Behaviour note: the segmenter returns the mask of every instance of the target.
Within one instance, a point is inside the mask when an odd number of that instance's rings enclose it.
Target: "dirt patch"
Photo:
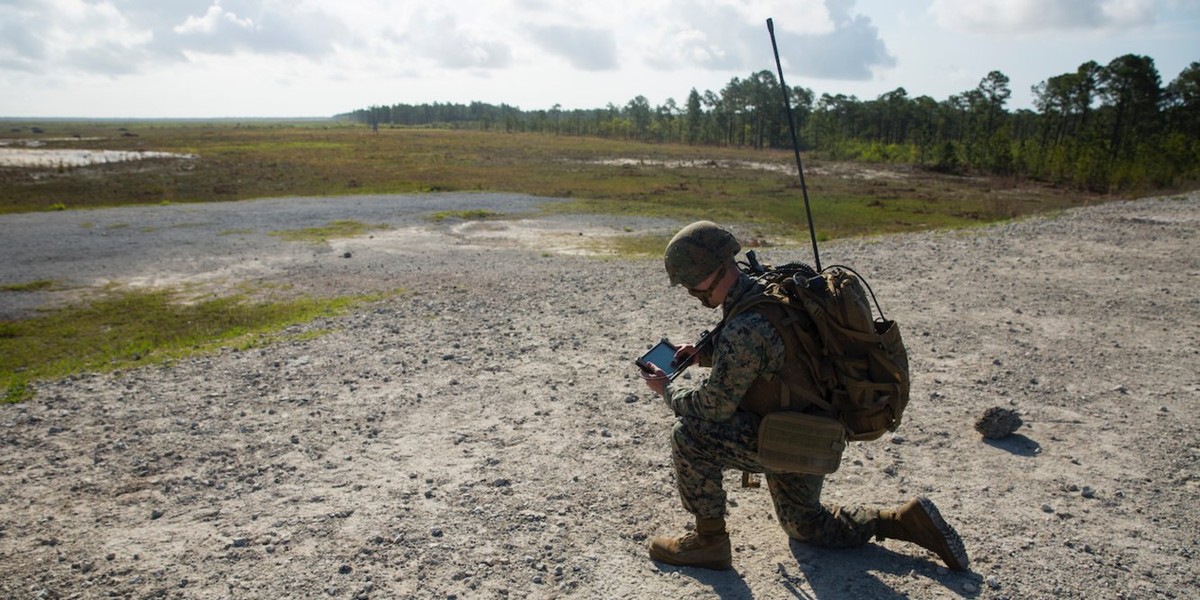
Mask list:
[[[660,261],[586,257],[539,248],[531,230],[585,238],[607,231],[671,231],[678,223],[531,218],[537,200],[513,196],[356,200],[339,206],[336,218],[391,223],[395,231],[318,246],[287,245],[262,231],[335,221],[315,201],[247,203],[227,219],[216,207],[95,210],[64,227],[57,214],[0,216],[7,251],[22,261],[21,278],[59,277],[57,263],[70,261],[117,280],[207,270],[267,263],[260,276],[347,293],[376,285],[410,291],[352,315],[295,328],[332,328],[330,336],[246,352],[229,351],[161,366],[37,383],[34,401],[0,407],[0,597],[341,598],[452,597],[1183,598],[1200,586],[1200,519],[1191,508],[1200,489],[1200,259],[1193,247],[1200,231],[1200,196],[1093,206],[1046,218],[971,230],[849,240],[822,246],[823,262],[852,264],[867,276],[908,342],[915,381],[913,401],[897,434],[851,447],[824,490],[828,500],[886,506],[927,494],[961,533],[973,560],[970,573],[953,573],[912,545],[889,541],[858,550],[824,550],[789,542],[775,522],[766,490],[742,490],[728,477],[735,570],[718,573],[658,566],[645,557],[647,535],[680,531],[687,521],[672,484],[668,440],[672,417],[636,376],[631,360],[657,338],[691,339],[717,317],[665,282]],[[973,424],[994,405],[1018,411],[1024,423],[1012,437],[985,441]],[[507,224],[426,224],[423,214],[469,208],[505,212],[516,219]],[[22,235],[52,235],[58,225],[73,236],[26,255],[17,250]],[[102,224],[146,222],[167,215],[211,228],[105,228]],[[807,258],[802,249],[765,248],[758,253],[775,262]],[[77,254],[69,246],[104,241],[106,231],[120,243]],[[203,235],[234,226],[251,233]]]
[[[650,166],[670,169],[685,168],[730,169],[746,169],[775,172],[792,176],[798,171],[794,162],[778,163],[751,161],[705,159],[695,160],[664,160],[633,158],[616,158],[582,162],[609,166],[636,167]],[[904,179],[910,176],[907,166],[899,166],[872,168],[856,163],[831,162],[805,165],[805,170],[810,175],[821,175],[847,179]]]

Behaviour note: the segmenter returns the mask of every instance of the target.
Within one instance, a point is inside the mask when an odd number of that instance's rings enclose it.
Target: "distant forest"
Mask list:
[[[976,87],[939,102],[927,96],[911,97],[902,87],[868,101],[840,94],[816,96],[809,88],[789,87],[789,98],[802,150],[824,159],[909,163],[952,174],[974,172],[1034,179],[1093,191],[1118,192],[1191,185],[1200,180],[1200,62],[1193,62],[1165,88],[1151,57],[1124,54],[1103,66],[1091,60],[1073,72],[1052,77],[1032,87],[1036,110],[1006,110],[1011,93],[1009,78],[999,71],[990,72]],[[373,106],[337,116],[372,126],[426,126],[629,139],[648,142],[791,149],[791,139],[779,81],[766,69],[742,79],[735,77],[719,92],[690,90],[683,107],[670,98],[662,106],[652,106],[643,95],[622,106],[564,111],[558,104],[547,110],[522,110],[515,106],[480,103]]]

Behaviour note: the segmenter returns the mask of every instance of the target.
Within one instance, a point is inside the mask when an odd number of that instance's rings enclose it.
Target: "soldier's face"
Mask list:
[[[720,306],[721,302],[715,298],[715,292],[724,276],[726,271],[726,265],[722,265],[719,269],[704,280],[695,288],[687,288],[689,294],[700,300],[705,307],[710,308],[715,308]]]

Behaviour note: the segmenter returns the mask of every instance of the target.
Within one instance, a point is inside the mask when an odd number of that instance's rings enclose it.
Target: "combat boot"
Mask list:
[[[881,510],[876,535],[881,539],[890,538],[911,542],[937,554],[950,569],[962,571],[969,567],[969,559],[960,536],[942,517],[934,504],[926,497],[916,497],[897,510]]]
[[[649,548],[650,557],[654,560],[677,566],[691,566],[717,570],[725,570],[731,567],[731,548],[730,539],[725,527],[724,519],[698,519],[696,521],[696,530],[677,537],[660,536],[652,539]]]

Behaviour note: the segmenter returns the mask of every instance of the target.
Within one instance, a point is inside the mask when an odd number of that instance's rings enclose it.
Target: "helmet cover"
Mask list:
[[[697,221],[681,229],[667,245],[664,256],[665,266],[671,285],[683,285],[690,288],[696,287],[728,260],[736,256],[742,248],[733,234],[710,221]]]

